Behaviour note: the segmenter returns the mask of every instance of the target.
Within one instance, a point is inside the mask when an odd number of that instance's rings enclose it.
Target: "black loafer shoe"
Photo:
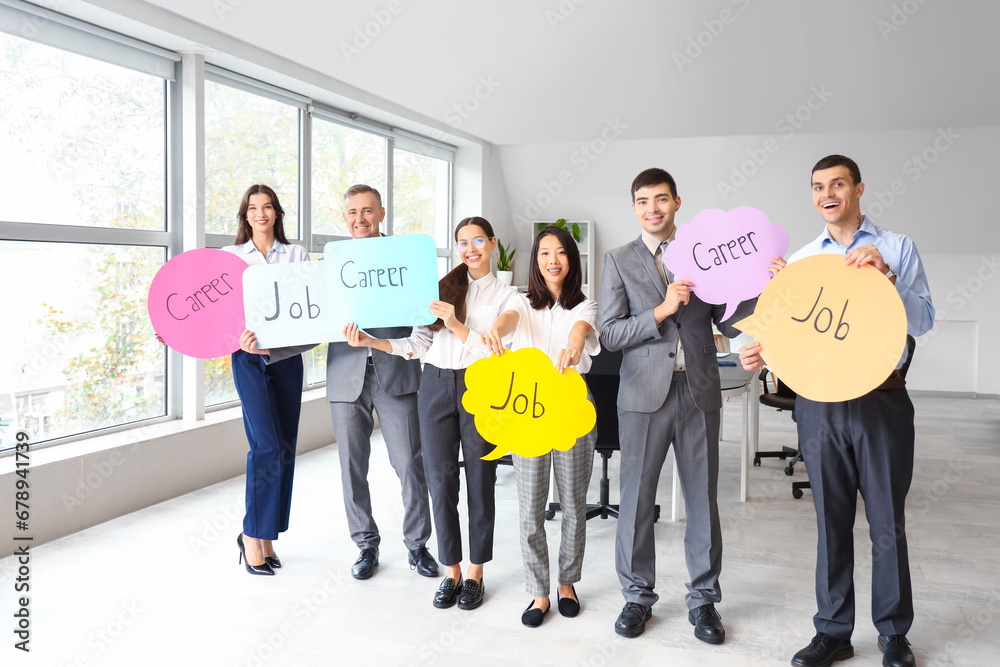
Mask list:
[[[546,615],[551,607],[548,606],[543,610],[539,608],[532,608],[536,601],[532,600],[529,604],[528,608],[522,613],[521,620],[522,624],[528,627],[535,628],[541,625]]]
[[[356,562],[352,567],[352,576],[358,580],[366,579],[372,576],[375,568],[378,564],[378,548],[364,548],[361,552]]]
[[[878,639],[878,643],[880,650],[884,652],[882,664],[885,667],[915,667],[916,663],[908,641],[904,635],[894,635],[888,636],[880,635]]]
[[[704,642],[712,644],[722,644],[725,639],[725,631],[720,617],[713,604],[711,603],[689,610],[689,621],[694,627],[694,636]]]
[[[565,617],[573,617],[577,616],[580,610],[580,606],[577,595],[575,590],[575,586],[571,586],[574,596],[577,596],[577,599],[559,597],[557,592],[557,597],[558,601],[557,605],[560,614]]]
[[[465,610],[471,610],[477,608],[482,604],[484,596],[484,584],[471,579],[466,579],[464,583],[458,603],[459,608]]]
[[[800,667],[829,667],[834,661],[843,660],[853,657],[854,653],[852,645],[848,639],[839,639],[823,633],[818,633],[808,646],[797,652],[792,659],[791,664]]]
[[[439,573],[438,565],[424,545],[416,549],[410,550],[408,560],[412,570],[414,567],[421,576],[430,577],[437,577]]]
[[[646,622],[652,618],[651,608],[638,603],[628,602],[625,605],[615,624],[615,631],[618,635],[630,638],[636,637],[640,635],[644,632]]]
[[[435,594],[433,601],[434,608],[448,608],[454,605],[457,600],[462,587],[462,581],[457,582],[452,578],[448,577],[443,580]]]

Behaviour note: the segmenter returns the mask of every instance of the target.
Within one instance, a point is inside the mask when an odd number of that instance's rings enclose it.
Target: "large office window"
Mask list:
[[[383,137],[351,128],[314,116],[312,122],[312,230],[314,235],[348,236],[342,214],[343,210],[342,201],[343,193],[352,185],[360,183],[367,184],[377,189],[383,197],[385,204],[387,175],[387,140]]]
[[[188,245],[181,220],[187,220],[181,185],[194,175],[184,174],[180,151],[186,109],[178,92],[203,97],[205,125],[204,197],[206,246],[219,247],[233,242],[241,195],[252,183],[266,183],[276,190],[285,209],[285,233],[319,259],[325,242],[345,238],[341,197],[350,184],[367,183],[380,190],[389,215],[384,231],[395,234],[428,233],[436,239],[441,270],[450,262],[451,183],[454,147],[331,107],[291,91],[206,63],[204,88],[178,84],[181,56],[155,46],[27,3],[5,1],[0,4],[0,183],[4,183],[4,205],[0,213],[0,282],[5,288],[7,316],[0,336],[0,450],[12,447],[17,429],[26,429],[36,443],[174,414],[184,402],[186,385],[167,373],[177,359],[156,338],[147,315],[146,296],[152,278],[165,261]],[[220,406],[236,399],[228,357],[205,361],[205,405]],[[325,346],[320,345],[306,356],[307,385],[325,382]],[[42,19],[46,27],[29,35],[21,29]]]
[[[4,287],[6,317],[0,331],[2,355],[0,378],[0,449],[12,447],[15,430],[24,428],[36,442],[166,414],[165,348],[155,339],[146,311],[145,293],[154,274],[166,259],[165,79],[0,33],[0,180],[4,185],[4,205],[0,215],[4,241],[0,241],[0,282]]]
[[[425,233],[434,237],[438,248],[447,249],[450,245],[450,205],[451,163],[447,161],[395,148],[393,166],[393,234]]]
[[[299,238],[298,191],[299,160],[298,155],[299,127],[298,108],[213,81],[205,81],[205,203],[206,233],[236,236],[236,215],[243,192],[252,184],[262,183],[274,188],[285,210],[284,227],[289,238]]]
[[[243,194],[251,184],[263,183],[274,189],[285,212],[283,223],[287,238],[299,238],[298,202],[299,146],[299,110],[295,107],[211,80],[205,82],[205,203],[206,233],[222,235],[234,239],[237,229],[237,214]],[[232,377],[230,356],[206,360],[206,406],[238,400]]]

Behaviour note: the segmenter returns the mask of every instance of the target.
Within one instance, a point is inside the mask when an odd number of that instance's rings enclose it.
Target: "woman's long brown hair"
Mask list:
[[[464,325],[466,316],[465,303],[468,290],[469,278],[468,266],[463,261],[439,281],[439,299],[454,306],[456,319]],[[494,238],[494,232],[491,224],[485,218],[473,216],[464,219],[456,226],[454,235],[457,242],[459,230],[470,225],[475,225],[483,229],[488,239]],[[443,320],[439,318],[428,327],[433,331],[439,331],[444,325]]]
[[[237,216],[238,222],[238,229],[234,245],[241,245],[252,239],[253,232],[247,217],[250,196],[258,194],[264,194],[269,196],[277,217],[273,229],[276,240],[284,244],[289,244],[283,227],[284,210],[280,204],[277,196],[273,189],[266,185],[256,184],[249,187],[243,195]]]

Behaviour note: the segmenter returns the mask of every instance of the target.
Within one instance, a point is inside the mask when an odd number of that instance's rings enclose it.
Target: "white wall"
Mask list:
[[[238,407],[208,414],[204,421],[173,420],[30,452],[31,522],[32,547],[180,495],[244,474],[248,447],[241,411]],[[297,452],[301,454],[334,442],[328,402],[322,388],[305,393],[300,420]],[[205,518],[215,526],[206,530],[228,531],[233,539],[242,530],[243,498],[236,497],[213,517]],[[14,498],[16,482],[15,456],[0,458],[0,497]],[[0,539],[0,558],[13,553],[18,544],[8,530]]]
[[[916,242],[924,262],[938,315],[935,330],[919,342],[909,381],[911,389],[1000,395],[1000,346],[993,343],[994,332],[1000,330],[1000,264],[1000,231],[991,213],[1000,146],[1000,127],[964,127],[898,131],[815,134],[790,132],[785,135],[629,140],[627,126],[619,136],[598,134],[590,144],[535,144],[499,148],[519,248],[530,249],[530,229],[519,221],[537,219],[592,219],[596,224],[595,248],[597,276],[601,275],[604,251],[637,238],[640,228],[630,208],[630,181],[643,169],[655,166],[667,169],[676,178],[682,203],[676,222],[684,224],[703,208],[731,209],[743,205],[755,206],[788,231],[794,251],[822,232],[823,222],[812,206],[809,185],[810,168],[821,157],[831,153],[847,154],[859,163],[866,188],[861,208],[879,224],[910,236]],[[514,280],[524,283],[527,263],[521,259]]]

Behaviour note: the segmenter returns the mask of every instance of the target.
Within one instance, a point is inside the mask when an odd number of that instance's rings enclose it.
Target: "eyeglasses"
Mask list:
[[[487,240],[485,237],[476,237],[472,239],[471,243],[474,248],[480,250],[484,248]],[[463,251],[467,249],[470,243],[466,240],[461,240],[457,242],[457,248]]]

